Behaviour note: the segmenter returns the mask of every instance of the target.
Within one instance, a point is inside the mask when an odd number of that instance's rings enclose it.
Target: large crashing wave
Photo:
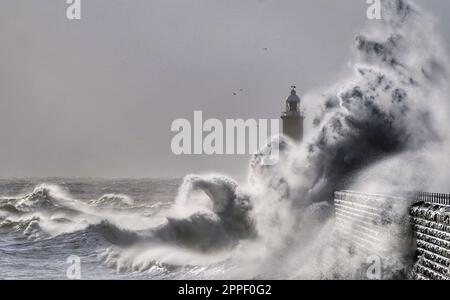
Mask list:
[[[356,37],[355,57],[353,61],[353,75],[336,84],[324,99],[321,111],[314,120],[315,129],[310,139],[290,153],[287,161],[282,162],[277,170],[263,173],[264,182],[272,182],[274,177],[283,184],[280,188],[271,184],[270,189],[281,199],[288,197],[275,214],[268,214],[269,220],[286,219],[291,223],[283,230],[296,246],[291,248],[295,253],[286,260],[296,267],[295,274],[300,277],[332,278],[338,274],[345,276],[355,271],[358,266],[351,263],[351,254],[331,257],[325,255],[330,248],[333,233],[331,228],[321,232],[321,228],[328,228],[327,221],[320,225],[303,212],[311,209],[323,211],[318,217],[326,217],[327,205],[332,199],[333,192],[340,189],[352,188],[368,192],[400,194],[409,191],[426,189],[429,175],[419,170],[443,170],[430,157],[444,153],[447,148],[447,133],[442,125],[442,115],[448,113],[448,61],[428,17],[416,6],[409,1],[397,0],[387,0],[383,4],[383,21],[368,28],[367,32]],[[315,250],[304,258],[298,253],[311,251],[312,246]],[[316,231],[315,236],[310,238],[307,231]],[[408,203],[403,203],[399,209],[405,209]],[[386,244],[399,242],[388,240]],[[406,252],[414,249],[401,249]],[[289,236],[290,231],[296,236]]]
[[[341,186],[345,186],[346,175],[389,156],[400,155],[408,151],[420,151],[443,138],[441,130],[436,120],[439,111],[448,109],[447,99],[441,97],[446,88],[447,70],[448,63],[434,37],[433,29],[421,11],[410,3],[402,0],[383,1],[383,23],[356,38],[356,56],[354,60],[354,75],[339,84],[340,88],[327,96],[322,107],[322,111],[314,121],[318,132],[307,145],[307,160],[313,168],[304,168],[304,163],[301,159],[296,165],[299,173],[304,173],[312,182],[304,188],[310,190],[325,180],[327,184],[308,196],[312,201],[330,197],[332,192]]]
[[[276,166],[264,166],[260,164],[262,153],[252,159],[249,184],[239,187],[242,199],[250,199],[252,210],[248,212],[255,225],[257,236],[256,241],[268,267],[263,269],[256,265],[249,273],[255,275],[278,276],[276,270],[284,269],[283,276],[306,278],[330,278],[350,276],[358,266],[351,263],[351,254],[339,256],[332,252],[333,230],[330,203],[335,190],[353,188],[368,192],[400,194],[404,192],[426,189],[429,182],[424,173],[416,169],[419,163],[421,168],[446,173],[431,158],[436,155],[442,156],[447,146],[447,133],[442,121],[449,108],[447,94],[448,60],[428,16],[411,2],[402,0],[384,0],[382,4],[383,20],[372,25],[355,39],[355,54],[352,62],[353,73],[339,82],[325,94],[320,111],[314,119],[314,131],[301,146],[294,146],[284,139],[272,141],[280,143],[281,160]],[[406,210],[408,202],[396,206]],[[384,241],[388,244],[397,241]]]
[[[254,232],[253,225],[249,217],[248,212],[251,208],[248,199],[244,198],[238,197],[237,184],[235,181],[224,176],[218,175],[202,176],[190,175],[186,176],[180,188],[178,196],[175,203],[177,211],[181,213],[181,216],[175,216],[168,218],[168,223],[159,228],[157,232],[157,236],[166,241],[179,241],[182,245],[191,247],[202,250],[208,250],[231,245],[240,239],[250,237]],[[206,202],[200,203],[193,201],[194,194],[200,192],[206,196]]]

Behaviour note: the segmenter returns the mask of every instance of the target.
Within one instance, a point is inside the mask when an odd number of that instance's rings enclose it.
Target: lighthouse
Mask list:
[[[300,143],[303,139],[303,129],[304,117],[300,109],[300,104],[301,100],[297,94],[295,86],[292,86],[291,94],[286,101],[286,111],[282,113],[281,120],[282,118],[283,135],[290,138],[296,142]]]

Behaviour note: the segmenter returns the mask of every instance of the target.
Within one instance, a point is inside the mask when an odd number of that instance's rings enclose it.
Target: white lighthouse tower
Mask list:
[[[304,116],[300,109],[300,105],[301,101],[296,91],[296,87],[292,85],[291,95],[287,98],[286,103],[286,111],[282,113],[281,117],[283,126],[283,135],[290,138],[295,141],[299,143],[303,140],[303,136]]]

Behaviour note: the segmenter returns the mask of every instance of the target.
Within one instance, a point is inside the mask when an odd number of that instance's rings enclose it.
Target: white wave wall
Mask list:
[[[448,174],[448,160],[445,155],[449,149],[446,119],[449,112],[448,85],[449,65],[445,50],[435,30],[432,18],[413,2],[404,0],[383,0],[383,20],[370,23],[363,32],[356,37],[350,74],[332,86],[323,97],[320,111],[316,112],[313,131],[302,145],[297,146],[282,138],[274,141],[280,143],[281,161],[275,166],[262,166],[260,155],[255,155],[250,164],[250,176],[247,184],[239,186],[236,196],[249,199],[251,207],[249,214],[257,235],[256,239],[241,242],[235,253],[240,276],[279,278],[349,278],[360,266],[361,258],[350,253],[338,254],[333,246],[334,228],[332,201],[334,191],[341,189],[354,189],[363,192],[400,195],[404,192],[432,189],[445,189],[445,179]],[[409,203],[397,203],[397,214],[406,213]],[[395,241],[387,239],[383,242],[390,248]],[[405,256],[412,249],[403,249]]]

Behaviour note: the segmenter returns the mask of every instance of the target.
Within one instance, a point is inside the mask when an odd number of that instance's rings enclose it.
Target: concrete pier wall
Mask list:
[[[408,272],[408,278],[428,280],[450,280],[450,195],[431,193],[415,193],[405,197],[399,197],[384,195],[375,195],[349,191],[340,191],[335,193],[334,201],[336,220],[336,231],[339,248],[343,251],[352,252],[363,258],[370,255],[378,255],[384,260],[395,260],[404,265],[404,269]],[[408,258],[410,252],[412,259]]]
[[[429,193],[420,193],[417,197],[418,202],[412,206],[410,210],[411,222],[414,230],[417,249],[417,259],[413,269],[413,279],[436,280],[450,280],[450,195]]]

